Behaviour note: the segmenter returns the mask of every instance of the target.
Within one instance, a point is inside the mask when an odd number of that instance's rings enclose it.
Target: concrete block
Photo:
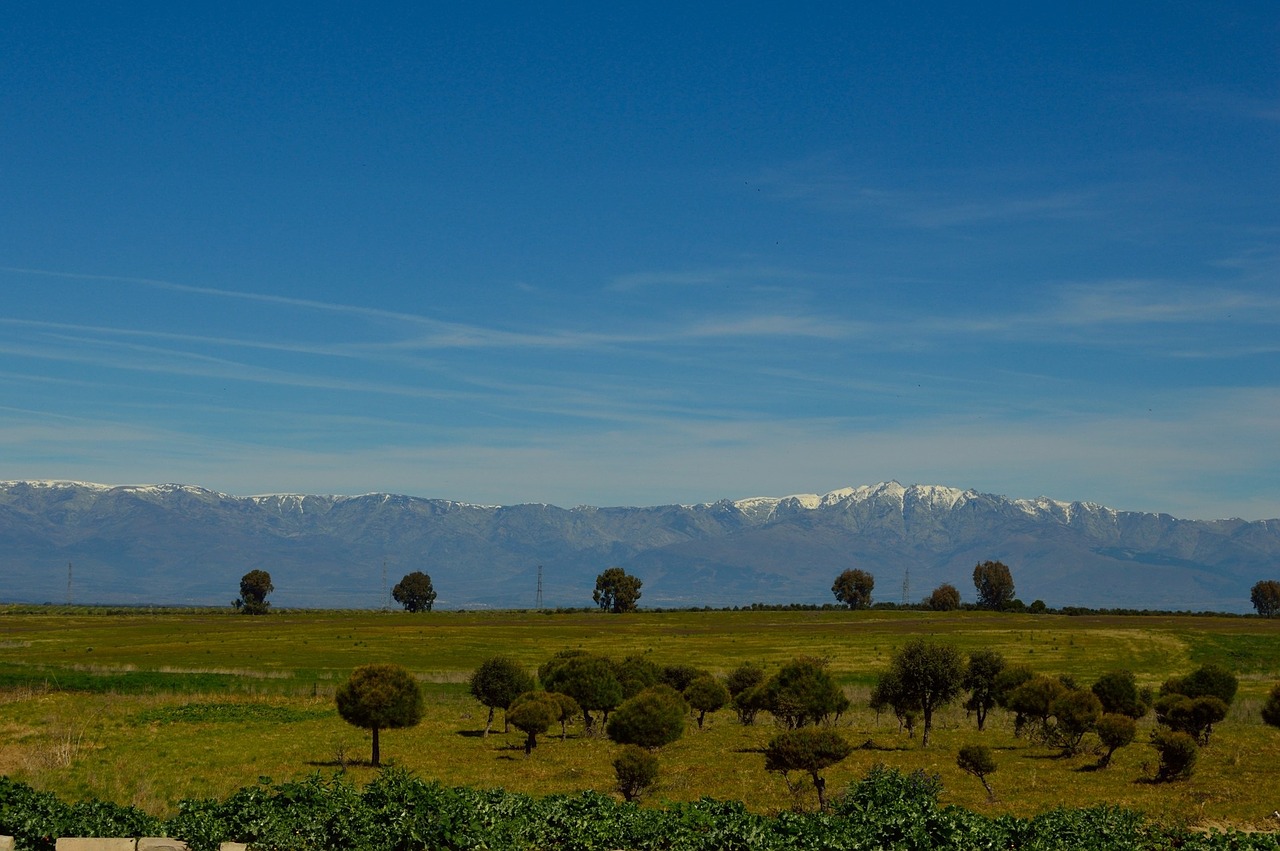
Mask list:
[[[78,837],[63,837],[57,839],[55,845],[56,851],[135,851],[136,845],[136,840],[132,838],[100,838]]]
[[[15,847],[15,839],[11,836],[0,836],[0,851],[14,851]]]
[[[164,837],[142,837],[137,840],[137,851],[188,851],[188,846],[180,840]]]
[[[249,847],[247,843],[224,842],[219,845],[219,851],[248,851]]]

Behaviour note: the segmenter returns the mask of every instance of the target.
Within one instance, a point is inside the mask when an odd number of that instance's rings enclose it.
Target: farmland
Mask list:
[[[279,780],[343,771],[358,783],[371,779],[368,733],[340,721],[332,694],[355,666],[376,661],[401,663],[422,679],[427,695],[427,714],[416,728],[384,732],[382,755],[420,778],[539,794],[613,789],[612,744],[571,727],[567,741],[548,736],[527,760],[518,732],[480,737],[485,711],[467,692],[468,674],[487,657],[502,653],[532,670],[558,650],[580,648],[617,657],[643,653],[658,664],[691,664],[722,674],[748,660],[772,669],[798,655],[822,656],[855,705],[838,723],[857,751],[827,774],[833,791],[865,775],[876,764],[941,775],[944,801],[990,814],[1032,815],[1060,805],[1118,804],[1137,808],[1166,823],[1276,829],[1274,787],[1280,776],[1280,732],[1259,722],[1261,700],[1280,677],[1280,624],[1255,618],[1168,616],[1079,616],[909,612],[783,611],[650,612],[615,617],[594,612],[392,613],[341,611],[280,612],[264,617],[235,616],[221,611],[173,611],[0,609],[0,773],[69,798],[95,797],[167,815],[182,798],[223,796],[266,775]],[[916,636],[953,644],[964,652],[988,647],[1046,674],[1065,674],[1086,685],[1110,669],[1129,668],[1148,687],[1212,661],[1240,674],[1240,694],[1188,781],[1151,784],[1155,753],[1144,741],[1154,722],[1143,719],[1136,744],[1118,751],[1108,769],[1093,771],[1094,753],[1062,758],[1058,751],[1014,736],[1011,719],[997,710],[981,735],[957,705],[940,715],[929,749],[899,731],[896,720],[865,708],[869,690],[895,649]],[[794,796],[778,777],[764,773],[761,749],[777,729],[767,720],[747,728],[723,710],[661,752],[662,773],[651,800],[738,799],[759,813],[813,805],[811,791]],[[995,801],[954,763],[960,746],[977,742],[990,746],[996,754]]]

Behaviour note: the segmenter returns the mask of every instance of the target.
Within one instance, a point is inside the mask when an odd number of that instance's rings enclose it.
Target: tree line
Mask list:
[[[978,608],[994,611],[1012,610],[1033,613],[1047,612],[1048,608],[1042,600],[1035,600],[1029,606],[1014,598],[1015,586],[1010,568],[1001,561],[987,560],[975,566],[972,576]],[[619,614],[637,611],[643,582],[620,567],[610,567],[597,576],[592,598],[595,605],[603,611]],[[874,575],[862,569],[846,569],[836,577],[831,590],[838,603],[852,610],[868,609],[873,605]],[[437,597],[430,575],[421,571],[414,571],[404,576],[392,589],[392,598],[408,612],[430,612]],[[256,569],[245,574],[240,580],[240,595],[232,604],[237,611],[253,615],[267,614],[271,605],[265,598],[275,590],[270,574],[266,570]],[[1259,615],[1268,619],[1280,613],[1280,580],[1260,580],[1251,588],[1250,601]],[[922,607],[936,611],[953,611],[962,607],[960,592],[951,583],[942,583],[920,602]]]

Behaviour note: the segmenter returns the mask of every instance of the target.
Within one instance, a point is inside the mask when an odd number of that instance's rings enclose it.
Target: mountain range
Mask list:
[[[595,577],[606,567],[619,566],[643,579],[641,606],[666,607],[835,602],[829,587],[838,573],[855,566],[875,575],[875,601],[917,602],[944,581],[973,601],[973,565],[992,558],[1010,565],[1018,598],[1060,606],[1246,611],[1253,582],[1280,574],[1280,520],[1185,520],[1162,514],[1122,511],[1087,502],[1017,499],[942,486],[883,483],[827,493],[648,507],[487,506],[390,494],[335,496],[285,494],[237,497],[189,485],[112,486],[77,482],[0,482],[0,600],[116,604],[230,604],[242,574],[257,567],[271,572],[276,590],[270,598],[277,607],[379,608],[388,604],[388,588],[407,572],[421,570],[432,576],[441,608],[533,608],[540,597],[544,606],[590,606]]]

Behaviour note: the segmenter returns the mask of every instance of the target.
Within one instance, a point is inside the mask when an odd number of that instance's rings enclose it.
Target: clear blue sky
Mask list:
[[[486,503],[651,504],[811,492],[893,479],[1205,517],[1280,518],[1280,5],[1267,3],[1002,4],[259,4],[10,4],[0,31],[0,479],[57,478],[117,483],[184,482],[233,493],[389,491]]]

